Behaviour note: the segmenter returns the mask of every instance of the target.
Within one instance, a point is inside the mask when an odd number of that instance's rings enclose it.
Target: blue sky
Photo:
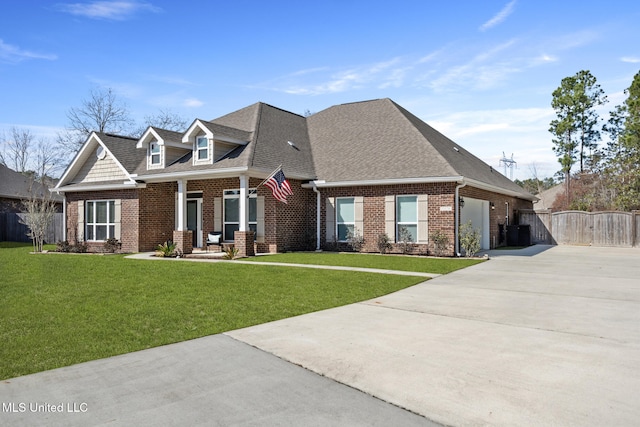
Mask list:
[[[535,164],[541,176],[551,176],[559,169],[552,147],[549,123],[555,116],[550,106],[552,92],[563,78],[585,69],[593,73],[611,101],[601,111],[602,117],[625,99],[623,93],[640,67],[640,4],[632,0],[588,1],[501,0],[475,1],[334,1],[312,2],[268,1],[170,1],[166,0],[68,1],[15,0],[2,3],[0,18],[0,133],[14,126],[30,129],[39,136],[53,138],[57,130],[67,125],[66,112],[86,98],[93,87],[112,88],[138,121],[165,108],[189,119],[211,119],[260,101],[297,113],[316,112],[335,104],[389,97],[496,168],[504,152],[519,164],[513,178],[531,178],[531,164]]]

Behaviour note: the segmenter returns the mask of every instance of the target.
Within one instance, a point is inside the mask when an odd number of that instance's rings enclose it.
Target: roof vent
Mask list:
[[[290,146],[299,151],[299,149],[295,144],[294,142],[288,140],[287,142]]]
[[[453,149],[457,152],[459,152],[459,148],[454,146]]]

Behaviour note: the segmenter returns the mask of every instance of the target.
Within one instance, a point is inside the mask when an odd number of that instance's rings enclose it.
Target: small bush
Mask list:
[[[399,240],[401,244],[402,253],[405,254],[409,253],[413,246],[412,242],[413,240],[410,232],[405,226],[399,228]]]
[[[169,240],[159,245],[158,246],[156,250],[155,255],[159,257],[172,257],[176,256],[175,249],[176,251],[176,244]]]
[[[386,252],[391,250],[392,249],[392,245],[389,236],[385,233],[383,233],[378,235],[377,244],[378,251],[382,254],[386,254]]]
[[[224,250],[225,254],[223,255],[223,259],[228,260],[232,260],[236,258],[239,251],[239,249],[234,246],[229,246]]]
[[[361,251],[364,245],[364,239],[362,235],[358,229],[354,227],[353,231],[349,230],[347,234],[347,241],[350,245],[352,249],[357,252]]]
[[[73,245],[68,242],[67,240],[63,241],[57,242],[56,247],[56,252],[71,253],[84,253],[88,252],[88,246],[84,242]]]
[[[446,255],[448,250],[449,244],[449,239],[447,235],[441,230],[437,230],[431,234],[431,239],[433,243],[436,256],[442,256]]]
[[[115,253],[120,250],[122,245],[117,238],[108,238],[104,243],[103,247],[105,252],[110,253]]]
[[[466,257],[473,257],[480,249],[480,243],[481,235],[479,230],[473,228],[471,221],[468,222],[460,226],[459,234],[460,236],[460,245],[464,251]]]

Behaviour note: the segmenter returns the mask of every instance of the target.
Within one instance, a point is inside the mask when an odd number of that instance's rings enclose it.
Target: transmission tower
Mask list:
[[[507,176],[507,167],[509,170],[509,176],[512,181],[513,179],[513,169],[517,167],[517,163],[513,158],[513,152],[510,159],[506,157],[506,156],[503,150],[503,156],[501,160],[500,158],[499,167],[500,165],[504,166],[504,175]]]

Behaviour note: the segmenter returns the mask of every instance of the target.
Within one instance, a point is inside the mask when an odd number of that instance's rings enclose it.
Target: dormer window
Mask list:
[[[150,157],[150,164],[153,166],[159,166],[161,163],[160,145],[154,142],[149,145]]]
[[[208,138],[205,136],[199,136],[196,140],[196,151],[197,155],[196,157],[198,161],[207,160],[209,157],[209,147]]]

